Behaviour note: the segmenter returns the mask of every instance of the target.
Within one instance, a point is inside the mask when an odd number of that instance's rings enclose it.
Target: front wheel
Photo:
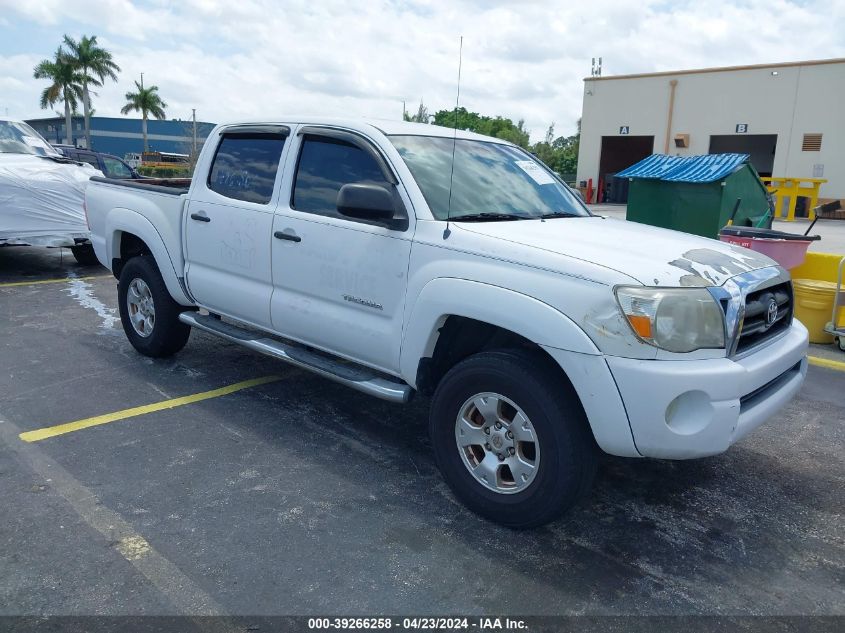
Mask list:
[[[166,357],[174,354],[184,347],[190,335],[190,327],[179,320],[179,313],[184,309],[172,299],[168,291],[154,260],[148,256],[138,256],[129,260],[122,268],[118,286],[118,301],[122,325],[128,339],[135,349],[142,354],[151,357]]]
[[[524,350],[477,353],[453,367],[440,382],[432,400],[430,432],[436,460],[447,483],[459,499],[472,510],[489,519],[513,528],[535,527],[553,519],[572,506],[589,489],[596,469],[597,449],[577,395],[554,364],[540,353]]]

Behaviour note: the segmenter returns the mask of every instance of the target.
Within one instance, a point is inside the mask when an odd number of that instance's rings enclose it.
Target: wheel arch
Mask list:
[[[114,275],[118,278],[122,267],[129,258],[138,255],[151,256],[158,267],[170,295],[177,303],[187,306],[193,305],[193,301],[186,294],[163,239],[152,223],[147,218],[129,209],[116,208],[110,212],[107,221],[107,256]]]
[[[465,359],[477,353],[486,351],[520,349],[532,352],[542,357],[559,370],[564,380],[569,381],[566,375],[544,348],[524,336],[503,327],[475,319],[452,314],[443,317],[442,322],[436,329],[436,340],[429,356],[420,358],[416,374],[416,389],[426,395],[432,394],[443,377],[450,369]]]
[[[622,398],[602,354],[582,329],[568,317],[547,304],[525,295],[486,284],[455,279],[439,279],[431,282],[423,289],[413,307],[405,331],[400,360],[400,368],[404,379],[422,393],[431,392],[448,369],[467,356],[482,350],[525,347],[536,350],[549,360],[567,385],[571,386],[585,412],[595,439],[603,451],[616,455],[632,457],[638,456]],[[441,357],[455,341],[461,341],[445,363]],[[474,330],[469,342],[464,342],[460,333]],[[473,346],[472,337],[483,340],[481,344]]]
[[[400,357],[400,368],[403,378],[420,390],[420,378],[428,382],[423,388],[433,388],[430,383],[440,370],[448,371],[449,366],[441,367],[445,355],[458,362],[469,353],[486,349],[513,347],[533,347],[538,349],[547,346],[589,354],[599,354],[598,350],[583,330],[566,316],[552,307],[530,296],[484,283],[451,278],[439,278],[429,282],[420,293],[411,310],[405,329]]]

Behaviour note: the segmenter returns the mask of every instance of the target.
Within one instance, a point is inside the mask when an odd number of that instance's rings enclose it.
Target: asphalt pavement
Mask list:
[[[515,532],[477,518],[455,501],[435,469],[427,436],[427,402],[420,398],[406,406],[387,404],[196,331],[185,349],[172,359],[152,360],[139,356],[126,340],[117,317],[115,280],[102,268],[78,266],[70,255],[47,249],[0,248],[0,487],[4,517],[0,525],[0,615],[249,614],[488,614],[845,615],[845,372],[811,365],[802,393],[776,417],[721,456],[685,462],[604,458],[591,498],[557,522],[535,531]],[[53,429],[34,441],[22,441],[21,433]]]

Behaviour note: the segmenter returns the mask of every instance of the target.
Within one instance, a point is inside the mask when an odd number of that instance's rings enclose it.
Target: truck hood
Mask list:
[[[473,223],[458,223],[461,229],[484,236],[588,262],[617,271],[650,286],[720,286],[732,276],[758,269],[778,265],[773,260],[758,253],[721,242],[684,233],[616,219],[594,216],[589,217]]]

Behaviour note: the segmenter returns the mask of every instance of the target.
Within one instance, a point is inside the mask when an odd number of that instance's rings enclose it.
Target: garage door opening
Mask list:
[[[751,163],[760,175],[770,177],[772,175],[777,139],[777,135],[714,135],[710,137],[709,154],[724,153],[736,153],[749,154]]]
[[[615,174],[652,154],[654,145],[654,136],[604,136],[602,139],[599,170],[602,190],[597,201],[613,203],[626,203],[628,194],[628,179],[614,178]]]

